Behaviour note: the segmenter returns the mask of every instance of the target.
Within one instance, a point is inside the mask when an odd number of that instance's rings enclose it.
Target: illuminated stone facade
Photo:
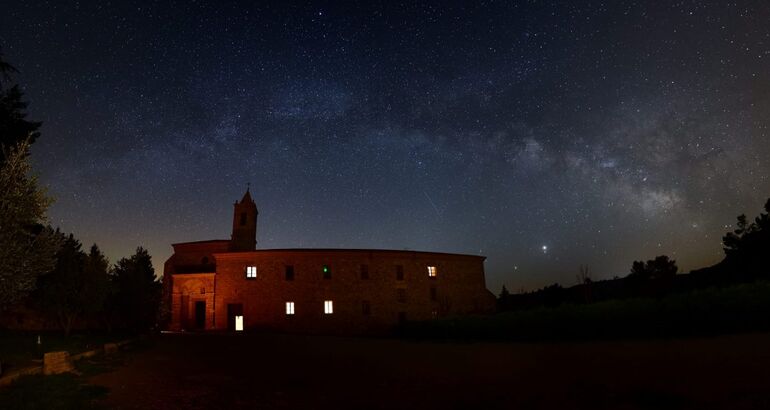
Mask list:
[[[165,262],[164,281],[171,313],[170,330],[236,330],[237,324],[242,319],[244,329],[268,329],[320,333],[358,334],[386,332],[404,320],[420,320],[459,315],[490,313],[494,308],[494,296],[486,289],[483,263],[485,258],[480,256],[428,252],[355,249],[289,249],[255,250],[257,207],[247,192],[235,206],[232,239],[174,244],[174,254]]]

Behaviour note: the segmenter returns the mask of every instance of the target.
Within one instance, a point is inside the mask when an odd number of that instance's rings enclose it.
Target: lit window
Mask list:
[[[331,270],[329,266],[327,265],[323,265],[322,268],[323,278],[326,279],[331,279]]]
[[[428,266],[427,268],[428,272],[428,276],[431,278],[436,278],[437,276],[437,270],[436,266]]]
[[[324,313],[327,314],[332,314],[333,312],[333,301],[329,300],[325,301],[324,302]]]
[[[286,302],[286,315],[294,315],[295,313],[294,302]]]
[[[243,331],[243,316],[241,315],[236,315],[235,318],[235,330],[238,331]]]
[[[257,267],[255,266],[248,266],[246,269],[246,277],[250,279],[253,279],[257,277]]]

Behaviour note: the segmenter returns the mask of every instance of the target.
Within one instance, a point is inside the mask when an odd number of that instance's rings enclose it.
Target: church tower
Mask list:
[[[240,202],[236,202],[234,205],[233,227],[230,246],[231,251],[251,251],[256,249],[256,237],[257,219],[258,213],[256,205],[252,198],[248,188]]]

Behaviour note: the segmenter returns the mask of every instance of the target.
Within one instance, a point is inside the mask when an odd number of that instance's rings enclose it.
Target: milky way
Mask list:
[[[579,265],[588,265],[594,279],[626,275],[632,261],[668,253],[685,271],[721,260],[721,237],[739,213],[756,214],[770,195],[770,5],[763,1],[730,3],[694,1],[671,2],[514,2],[510,1],[340,7],[321,4],[270,7],[226,2],[159,5],[120,2],[64,7],[58,2],[13,2],[0,12],[0,44],[6,59],[18,68],[33,119],[44,121],[42,135],[33,148],[33,166],[57,201],[49,211],[51,222],[88,243],[97,242],[114,261],[140,245],[148,247],[159,270],[176,242],[229,237],[232,203],[242,195],[248,182],[260,209],[258,248],[339,247],[431,250],[487,255],[488,286],[496,293],[504,282],[511,289],[575,283]]]

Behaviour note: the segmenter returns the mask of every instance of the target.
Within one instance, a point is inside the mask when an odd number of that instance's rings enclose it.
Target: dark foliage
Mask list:
[[[161,284],[156,277],[149,253],[143,247],[138,247],[135,254],[127,258],[123,258],[116,263],[115,270],[115,282],[116,286],[114,298],[115,308],[126,325],[133,330],[140,331],[151,329],[155,327],[161,295]]]
[[[726,256],[724,269],[734,272],[735,277],[730,278],[735,281],[748,281],[770,277],[770,200],[769,198],[764,207],[765,212],[756,217],[753,222],[749,223],[745,215],[738,216],[735,230],[726,234],[723,238],[724,249]]]
[[[678,268],[675,261],[670,259],[665,255],[661,255],[652,260],[649,260],[645,262],[639,261],[633,261],[631,272],[628,276],[629,278],[647,280],[661,280],[673,278],[676,275]]]
[[[18,71],[13,66],[3,60],[2,52],[0,55],[0,148],[6,151],[16,146],[21,142],[26,141],[31,144],[36,140],[39,135],[38,130],[42,123],[27,120],[27,104],[23,99],[23,93],[18,84],[12,84],[12,74]],[[0,166],[5,162],[4,158],[0,157]]]
[[[41,276],[38,280],[37,289],[34,295],[35,303],[64,330],[68,335],[76,321],[94,322],[96,317],[102,311],[107,294],[108,272],[108,262],[96,245],[92,246],[88,255],[83,251],[81,243],[71,234],[67,237],[57,229],[52,235],[59,237],[62,245],[56,256],[56,265],[53,271]]]

